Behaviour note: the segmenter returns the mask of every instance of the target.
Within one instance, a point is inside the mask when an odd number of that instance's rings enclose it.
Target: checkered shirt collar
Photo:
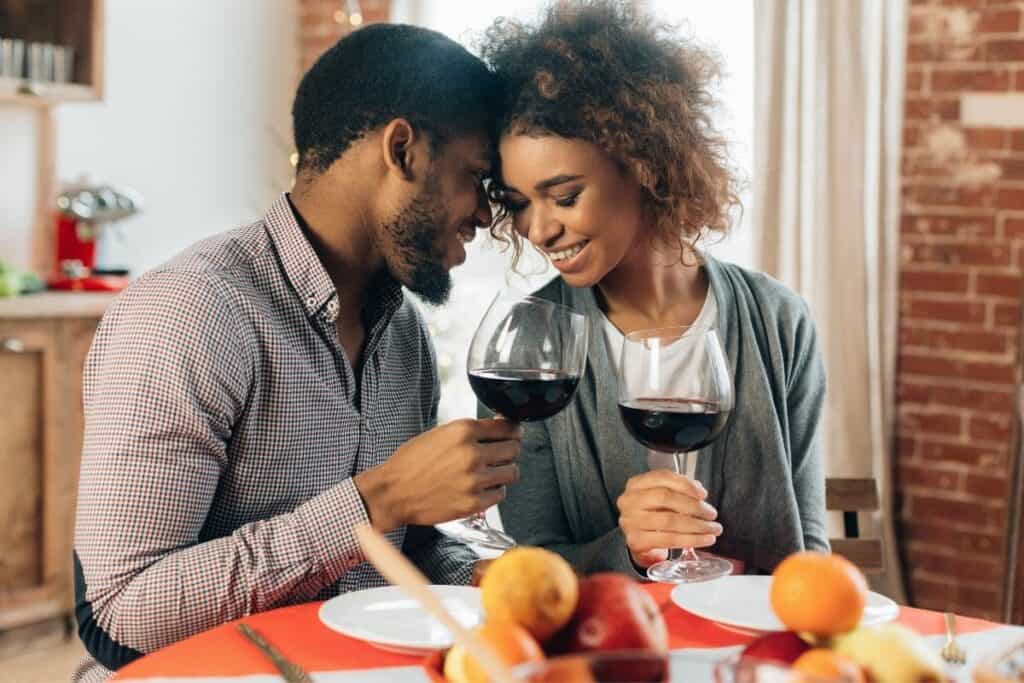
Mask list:
[[[286,194],[282,193],[267,211],[264,220],[269,235],[280,258],[284,274],[300,298],[307,315],[312,318],[320,314],[326,308],[325,314],[332,322],[336,319],[339,304],[337,290],[300,226]],[[404,301],[401,285],[391,277],[387,275],[374,281],[374,296],[370,299],[371,307],[376,314],[373,318],[386,322]]]

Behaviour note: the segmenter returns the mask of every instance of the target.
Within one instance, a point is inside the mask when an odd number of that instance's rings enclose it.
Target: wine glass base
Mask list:
[[[652,581],[675,584],[704,582],[724,577],[732,573],[732,564],[726,560],[719,558],[702,558],[697,560],[669,560],[657,563],[648,568],[647,575]]]
[[[511,536],[489,526],[477,524],[470,520],[458,520],[436,526],[438,530],[449,537],[467,544],[474,545],[494,550],[503,551],[508,550],[516,546],[516,542]]]

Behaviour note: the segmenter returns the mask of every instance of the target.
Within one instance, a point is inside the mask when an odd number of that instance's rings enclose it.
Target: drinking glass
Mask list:
[[[648,449],[671,454],[675,473],[685,472],[688,456],[709,445],[722,433],[733,407],[733,391],[730,370],[717,334],[711,327],[679,326],[636,331],[625,336],[619,367],[619,407],[621,417],[631,435]],[[692,547],[671,553],[669,559],[652,565],[646,573],[651,580],[668,583],[690,583],[715,579],[730,574],[733,566],[725,559],[711,557],[699,557]]]
[[[524,422],[544,420],[558,413],[572,400],[586,364],[588,332],[585,316],[566,306],[533,296],[524,296],[511,292],[502,292],[495,297],[480,323],[470,345],[467,366],[469,383],[480,402],[498,416],[511,421]],[[445,533],[462,541],[497,550],[507,550],[516,544],[511,537],[489,525],[482,512],[470,517],[438,527]]]

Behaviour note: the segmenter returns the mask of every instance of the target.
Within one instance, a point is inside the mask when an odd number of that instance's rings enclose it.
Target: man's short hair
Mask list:
[[[457,43],[438,32],[414,26],[395,24],[373,24],[350,33],[325,52],[301,79],[292,108],[295,144],[299,157],[299,169],[322,172],[341,156],[351,144],[362,136],[396,118],[405,118],[418,130],[427,134],[433,149],[454,137],[477,132],[493,136],[498,104],[498,87],[496,78],[483,62]]]

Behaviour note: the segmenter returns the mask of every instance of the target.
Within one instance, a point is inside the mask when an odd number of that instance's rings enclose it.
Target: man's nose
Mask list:
[[[486,228],[490,227],[493,221],[493,215],[490,203],[485,192],[481,192],[478,197],[478,203],[474,215],[475,225],[479,228]]]

